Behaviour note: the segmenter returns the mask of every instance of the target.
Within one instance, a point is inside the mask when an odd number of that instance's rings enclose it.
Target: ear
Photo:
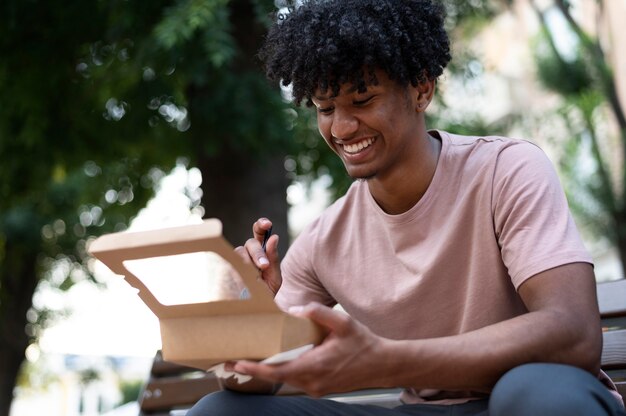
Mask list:
[[[432,100],[434,95],[435,89],[435,80],[433,79],[421,83],[414,87],[416,95],[416,99],[415,106],[417,112],[424,112]]]

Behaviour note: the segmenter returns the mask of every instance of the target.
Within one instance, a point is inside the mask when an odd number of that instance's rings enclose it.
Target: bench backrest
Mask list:
[[[616,384],[622,397],[626,397],[626,279],[611,282],[601,283],[597,285],[597,292],[603,328],[603,338],[602,367]]]

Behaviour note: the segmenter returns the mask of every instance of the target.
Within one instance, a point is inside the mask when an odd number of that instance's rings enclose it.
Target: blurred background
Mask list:
[[[0,416],[59,415],[137,414],[136,401],[160,342],[157,320],[126,283],[87,255],[88,244],[99,235],[128,229],[141,230],[198,222],[212,216],[222,219],[225,237],[236,246],[248,238],[251,223],[261,215],[272,219],[284,253],[292,237],[350,185],[340,161],[331,155],[315,129],[314,115],[306,109],[290,107],[277,87],[266,83],[255,55],[273,11],[287,12],[288,0],[70,0],[63,2],[31,0],[3,0],[0,11]],[[445,0],[454,61],[439,82],[439,92],[429,114],[429,126],[462,134],[492,134],[525,137],[541,145],[557,167],[577,223],[596,262],[596,278],[603,281],[623,278],[626,258],[626,114],[626,39],[619,28],[626,17],[626,0]]]

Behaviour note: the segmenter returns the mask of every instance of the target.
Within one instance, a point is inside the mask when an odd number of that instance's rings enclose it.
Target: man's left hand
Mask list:
[[[329,334],[321,344],[293,361],[275,365],[246,361],[238,361],[234,367],[234,371],[277,383],[286,383],[301,389],[306,393],[314,397],[319,397],[323,395],[374,387],[384,387],[380,371],[384,364],[384,347],[386,340],[373,334],[370,330],[343,312],[332,309],[317,303],[312,303],[306,306],[290,309],[290,313],[300,317],[308,318],[328,329]]]

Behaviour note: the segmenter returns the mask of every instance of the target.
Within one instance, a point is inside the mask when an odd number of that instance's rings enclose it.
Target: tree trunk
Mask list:
[[[218,217],[223,223],[225,236],[234,246],[241,245],[252,236],[252,223],[260,217],[268,217],[273,223],[273,232],[281,236],[281,254],[288,245],[288,235],[286,189],[289,183],[284,167],[284,155],[276,155],[258,160],[252,155],[244,155],[225,151],[218,157],[211,158],[204,156],[199,157],[198,166],[202,173],[203,182],[202,186],[203,194],[202,203],[205,209],[205,217]]]
[[[226,144],[221,147],[218,157],[208,156],[201,150],[197,154],[198,167],[202,173],[203,183],[202,187],[203,193],[202,203],[205,209],[205,217],[216,217],[223,221],[224,235],[234,246],[242,245],[252,235],[252,223],[261,216],[271,219],[273,223],[273,232],[281,236],[281,254],[288,245],[288,237],[286,189],[289,184],[284,167],[284,152],[273,152],[272,156],[250,154],[252,153],[234,149]],[[266,29],[256,16],[254,2],[247,0],[231,0],[229,4],[233,33],[239,52],[231,68],[233,73],[244,73],[254,71],[261,73],[260,63],[255,59]],[[197,137],[198,148],[202,149],[201,142],[207,137]],[[221,137],[224,144],[237,138]],[[196,91],[198,95],[207,91]],[[259,132],[259,137],[263,137],[263,132]]]
[[[9,416],[11,405],[13,398],[13,393],[16,380],[22,363],[24,359],[24,349],[20,352],[7,344],[4,339],[0,343],[0,416]]]
[[[32,303],[32,299],[37,282],[36,265],[37,256],[32,249],[27,251],[11,245],[7,243],[5,247],[5,257],[0,267],[0,416],[8,416],[10,410],[15,385],[20,368],[25,356],[25,351],[30,339],[25,331],[27,321],[26,314]]]

